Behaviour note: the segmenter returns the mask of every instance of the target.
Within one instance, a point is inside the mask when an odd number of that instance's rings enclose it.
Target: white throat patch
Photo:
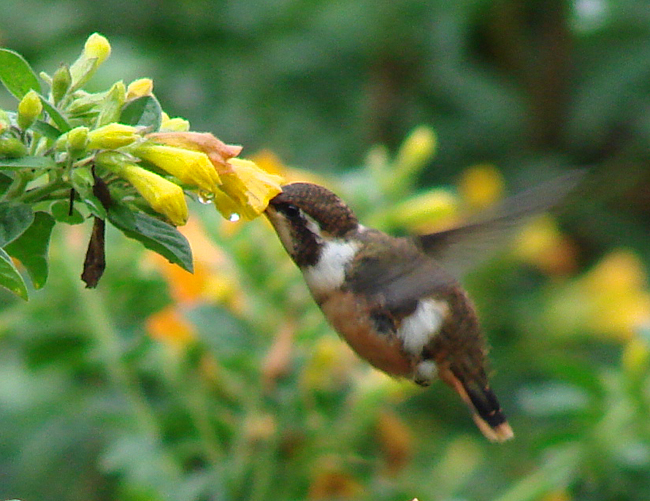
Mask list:
[[[340,288],[344,282],[346,266],[352,261],[358,250],[360,244],[342,240],[331,240],[333,241],[324,242],[319,256],[319,260],[316,265],[307,267],[303,270],[305,281],[314,295],[319,295],[328,293]]]

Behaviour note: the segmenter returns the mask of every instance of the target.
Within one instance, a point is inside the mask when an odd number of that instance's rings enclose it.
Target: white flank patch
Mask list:
[[[305,280],[311,291],[315,294],[329,293],[341,287],[345,278],[345,271],[346,267],[353,259],[360,245],[348,241],[334,240],[332,241],[324,242],[319,256],[319,260],[317,264],[303,269]]]
[[[413,355],[420,355],[423,349],[438,332],[442,325],[448,309],[446,302],[432,299],[419,300],[416,310],[410,315],[404,318],[400,327],[397,332],[398,337],[402,340],[404,348],[407,352]]]

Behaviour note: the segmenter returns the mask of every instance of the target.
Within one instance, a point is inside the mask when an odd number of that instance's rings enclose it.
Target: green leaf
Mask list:
[[[10,187],[13,182],[12,178],[4,174],[0,173],[0,195],[5,193],[9,187]]]
[[[0,247],[0,285],[8,289],[23,299],[28,300],[28,295],[26,285],[18,270],[13,263],[10,256]]]
[[[67,200],[56,200],[50,207],[50,212],[56,221],[72,225],[81,224],[85,220],[82,214],[73,206],[71,214],[70,211],[70,202]]]
[[[20,100],[28,92],[33,89],[40,93],[41,87],[36,75],[26,60],[19,54],[13,51],[6,49],[0,49],[0,80],[8,91]]]
[[[161,119],[162,109],[157,99],[153,96],[143,96],[132,101],[126,104],[123,109],[120,118],[120,122],[127,125],[149,127],[153,131],[158,131],[161,124]]]
[[[93,190],[94,181],[92,173],[89,167],[85,166],[74,168],[71,175],[72,185],[82,201],[87,207],[93,215],[101,219],[106,219],[107,215],[104,207],[96,196],[94,195]]]
[[[19,260],[28,272],[36,289],[40,289],[45,285],[48,274],[48,250],[51,233],[55,223],[54,219],[50,215],[45,212],[37,212],[31,225],[21,236],[5,247],[7,253]]]
[[[43,136],[54,141],[62,134],[60,130],[53,126],[41,120],[37,120],[31,125],[31,129],[37,132]]]
[[[57,127],[62,133],[68,132],[72,128],[67,121],[63,115],[51,104],[42,96],[39,96],[43,105],[43,107]]]
[[[7,170],[34,169],[52,169],[57,166],[56,162],[50,157],[44,157],[38,156],[36,157],[28,156],[16,159],[0,159],[0,170],[4,169]]]
[[[3,247],[18,238],[32,223],[34,219],[34,214],[32,210],[28,205],[24,204],[10,202],[0,203],[0,247]]]
[[[193,265],[191,249],[187,240],[175,227],[141,212],[134,212],[125,206],[116,204],[111,207],[108,212],[109,221],[127,236],[139,241],[147,248],[163,256],[171,262],[180,266],[187,271],[193,272]]]

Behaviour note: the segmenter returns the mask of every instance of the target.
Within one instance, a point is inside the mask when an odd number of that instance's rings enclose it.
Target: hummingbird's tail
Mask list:
[[[473,418],[477,426],[480,430],[490,441],[497,442],[503,442],[514,437],[514,434],[503,413],[499,403],[494,393],[487,384],[482,384],[474,380],[467,379],[455,374],[452,367],[452,370],[440,371],[440,377],[450,386],[454,389],[473,412]]]

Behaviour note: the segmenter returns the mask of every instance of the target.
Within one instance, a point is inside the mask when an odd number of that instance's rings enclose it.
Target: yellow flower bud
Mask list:
[[[18,116],[17,120],[19,126],[23,131],[31,126],[42,112],[43,108],[40,98],[34,90],[30,90],[21,100],[18,105]]]
[[[83,55],[89,59],[97,58],[97,66],[101,65],[109,56],[111,52],[111,46],[107,39],[103,36],[97,33],[93,33],[86,41],[84,47]]]
[[[84,49],[81,55],[70,67],[71,85],[69,89],[73,91],[78,89],[91,78],[97,69],[106,59],[110,55],[111,49],[109,42],[106,38],[94,32],[87,40],[84,46]]]
[[[188,210],[183,191],[179,186],[150,171],[131,163],[122,155],[110,152],[105,152],[97,155],[96,162],[117,174],[132,185],[155,211],[165,216],[175,225],[184,225],[188,217]]]
[[[153,80],[149,78],[142,78],[134,81],[129,84],[127,88],[126,99],[127,101],[141,97],[151,95],[153,90]]]
[[[420,126],[413,130],[404,141],[399,149],[395,163],[395,170],[385,181],[388,187],[394,190],[403,188],[426,164],[433,156],[436,146],[436,136],[433,130],[427,126]]]
[[[149,162],[175,177],[185,184],[195,186],[205,193],[214,193],[221,181],[218,173],[205,153],[150,142],[146,142],[133,149],[133,154]]]
[[[160,132],[186,132],[190,130],[190,122],[182,118],[171,118],[165,113],[163,113],[161,126],[160,128]]]
[[[400,204],[391,211],[390,218],[392,221],[413,231],[424,232],[434,231],[440,229],[456,219],[458,215],[458,199],[449,191],[442,189],[433,189],[421,195],[412,198]]]
[[[138,133],[138,129],[132,126],[115,123],[114,122],[94,130],[88,133],[88,149],[114,149],[129,145],[141,137]]]

